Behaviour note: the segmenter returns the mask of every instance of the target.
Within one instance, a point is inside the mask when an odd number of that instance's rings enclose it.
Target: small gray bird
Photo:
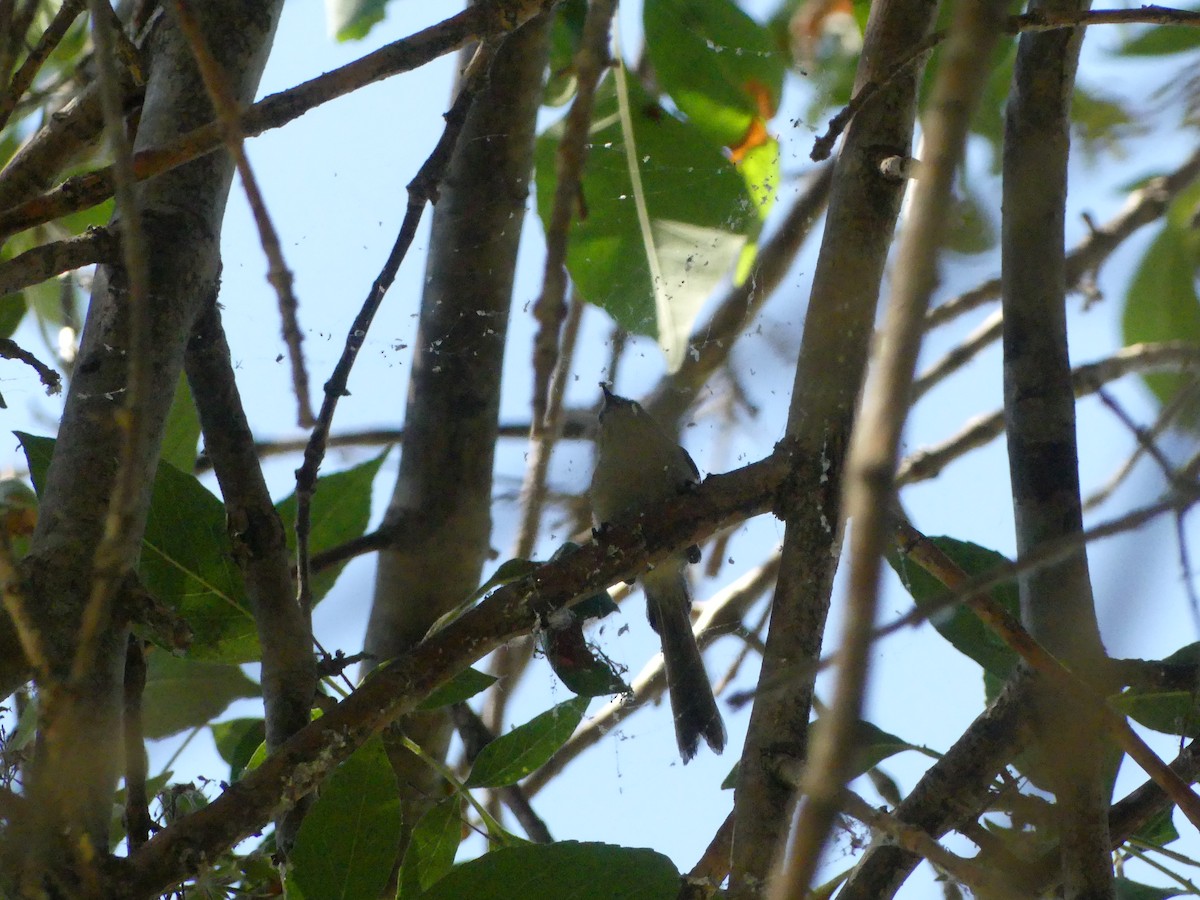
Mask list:
[[[596,440],[597,457],[590,490],[593,512],[598,525],[630,520],[655,502],[674,496],[699,480],[699,473],[689,454],[637,403],[614,394],[603,384],[604,397]],[[685,571],[695,547],[660,562],[640,577],[647,604],[647,614],[651,625],[660,636],[679,750],[685,764],[695,755],[702,736],[715,753],[722,753],[727,735],[692,631],[690,617],[691,598]]]

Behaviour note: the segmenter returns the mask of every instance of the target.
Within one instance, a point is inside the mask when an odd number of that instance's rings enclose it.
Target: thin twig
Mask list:
[[[535,405],[532,418],[526,470],[520,493],[521,519],[513,554],[516,558],[528,558],[534,549],[546,495],[546,480],[554,446],[561,431],[563,416],[563,400],[567,383],[571,370],[585,304],[578,296],[573,296],[568,306],[567,317],[562,329],[561,348],[556,345],[556,361],[544,408],[540,417]]]
[[[1174,199],[1200,176],[1200,151],[1196,151],[1181,165],[1170,174],[1152,179],[1130,193],[1120,211],[1102,226],[1088,228],[1088,234],[1068,254],[1065,261],[1066,283],[1072,286],[1078,285],[1086,274],[1096,272],[1104,261],[1130,236],[1141,227],[1161,217]],[[929,310],[926,326],[931,329],[999,297],[1001,288],[998,277]]]
[[[329,435],[327,442],[328,448],[385,446],[403,442],[405,435],[404,429],[366,429]],[[590,432],[589,422],[595,419],[594,410],[569,409],[565,412],[559,439],[580,440],[587,438]],[[258,456],[265,457],[303,451],[309,442],[307,438],[264,440],[255,442],[255,450]],[[498,433],[499,438],[527,440],[530,429],[529,423],[501,423]],[[204,453],[196,461],[195,470],[200,473],[211,469],[211,462]]]
[[[21,361],[35,370],[46,389],[47,395],[54,395],[61,392],[61,375],[51,367],[41,362],[36,356],[20,347],[15,341],[4,337],[0,342],[0,357],[7,359],[13,359]]]
[[[1072,374],[1075,393],[1078,398],[1096,392],[1104,384],[1128,374],[1158,371],[1188,371],[1200,366],[1200,345],[1179,341],[1136,344],[1123,348],[1112,356],[1098,362],[1077,367]],[[897,484],[901,486],[936,477],[946,465],[1004,433],[1004,416],[1002,410],[974,419],[955,435],[938,444],[911,454],[902,461],[897,477]]]
[[[1101,388],[1096,391],[1096,396],[1131,433],[1140,447],[1156,462],[1168,483],[1175,489],[1180,489],[1181,475],[1154,440],[1143,428],[1139,426],[1117,401],[1105,389]]]
[[[548,405],[549,384],[559,350],[559,331],[567,311],[565,299],[567,286],[566,261],[569,233],[574,211],[579,207],[596,89],[600,78],[610,61],[608,44],[612,20],[616,5],[615,0],[594,0],[588,5],[578,49],[574,58],[577,86],[575,98],[564,122],[555,157],[555,187],[550,215],[546,228],[546,252],[542,288],[531,312],[538,328],[534,341],[533,364],[532,426],[531,437],[535,438],[542,433]]]
[[[297,425],[303,429],[314,425],[309,389],[309,381],[301,346],[303,339],[297,317],[298,303],[293,290],[293,276],[286,264],[278,236],[265,205],[264,199],[245,152],[240,123],[241,109],[238,100],[232,93],[226,77],[207,45],[194,13],[183,0],[175,0],[170,6],[196,60],[198,69],[222,127],[224,143],[238,171],[259,235],[264,254],[268,261],[267,280],[276,291],[282,323],[282,335],[288,351],[292,374],[293,390],[297,404]]]
[[[4,128],[18,102],[28,89],[43,64],[59,43],[70,26],[85,6],[85,0],[64,0],[34,48],[30,52],[14,75],[7,89],[0,98],[0,129]]]
[[[0,264],[0,296],[13,293],[68,271],[94,264],[115,264],[119,259],[119,240],[110,228],[92,226],[83,234],[59,241],[38,245]]]
[[[1155,421],[1147,432],[1149,437],[1155,438],[1162,434],[1182,411],[1195,401],[1197,393],[1200,389],[1200,378],[1193,376],[1158,413]],[[1083,510],[1087,512],[1101,505],[1123,484],[1145,452],[1139,443],[1111,477],[1100,487],[1084,500]]]
[[[1090,705],[1100,716],[1107,733],[1170,796],[1193,825],[1200,829],[1200,797],[1135,734],[1124,716],[1110,709],[1103,694],[1066,668],[1034,639],[1021,623],[984,589],[965,592],[963,601],[982,621],[1032,668],[1049,680],[1061,695]],[[963,593],[974,580],[934,544],[902,518],[897,524],[897,541],[907,556],[953,591]]]
[[[875,832],[885,836],[898,846],[925,859],[971,890],[972,896],[1015,897],[1016,893],[998,873],[981,866],[973,861],[950,852],[920,826],[902,821],[888,813],[874,808],[861,797],[847,788],[841,792],[841,807],[844,812],[871,828]]]
[[[326,102],[348,94],[376,81],[412,70],[474,41],[498,37],[514,30],[557,0],[493,0],[470,7],[438,24],[386,46],[344,66],[262,100],[247,109],[240,120],[242,134],[249,138],[283,125]],[[114,169],[110,167],[70,178],[49,192],[0,213],[0,239],[22,230],[98,204],[113,195]],[[221,126],[214,122],[188,132],[169,145],[135,154],[134,175],[139,181],[158,175],[205,155],[222,146]]]
[[[349,375],[375,315],[413,240],[426,203],[436,202],[438,185],[444,173],[474,97],[482,87],[494,52],[494,44],[484,43],[479,48],[464,74],[461,89],[450,110],[445,114],[446,126],[437,145],[408,186],[408,202],[403,222],[391,252],[349,331],[343,352],[324,388],[325,398],[304,455],[304,462],[297,472],[297,510],[296,517],[298,596],[304,609],[311,608],[311,576],[308,544],[312,496],[315,490],[317,475],[326,450],[326,442],[338,402],[347,392]]]

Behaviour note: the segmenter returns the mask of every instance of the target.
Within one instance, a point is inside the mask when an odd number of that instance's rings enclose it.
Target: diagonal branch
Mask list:
[[[640,523],[607,530],[604,543],[593,541],[543,567],[520,581],[504,586],[457,619],[378,670],[356,692],[297,733],[257,768],[224,791],[213,803],[170,826],[125,861],[114,861],[122,887],[114,886],[114,897],[140,897],[164,890],[189,874],[191,860],[217,857],[307,793],[369,736],[416,706],[431,690],[508,640],[526,633],[556,610],[619,581],[632,578],[681,547],[700,542],[714,532],[771,509],[792,464],[786,443],[767,458],[730,474],[710,476],[697,490],[652,509]]]
[[[270,96],[247,108],[240,118],[241,132],[249,138],[292,121],[315,107],[383,79],[413,69],[475,41],[499,37],[519,27],[543,9],[551,8],[558,0],[495,0],[472,6],[442,22],[302,84]],[[113,195],[113,171],[111,167],[71,178],[53,190],[0,213],[0,238],[94,205]],[[168,145],[140,152],[134,156],[134,176],[143,181],[211,153],[223,144],[221,125],[211,122],[186,133]]]
[[[320,466],[324,458],[327,440],[338,401],[348,393],[347,386],[351,370],[381,303],[411,245],[426,204],[436,201],[438,185],[443,176],[475,95],[484,84],[488,66],[494,54],[494,45],[482,44],[463,77],[463,85],[450,110],[445,116],[446,126],[435,148],[408,186],[409,197],[404,219],[391,252],[352,325],[341,356],[324,388],[325,398],[304,454],[304,462],[296,474],[297,513],[296,518],[298,591],[302,609],[311,609],[310,563],[308,547],[311,503]]]

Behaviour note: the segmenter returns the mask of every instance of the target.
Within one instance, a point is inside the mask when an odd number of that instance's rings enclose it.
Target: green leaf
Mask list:
[[[255,661],[259,654],[255,625],[245,597],[241,576],[231,557],[223,504],[193,476],[168,465],[158,466],[143,541],[139,573],[148,591],[182,615],[195,632],[189,658],[234,664]],[[16,433],[25,451],[35,487],[42,491],[55,440]]]
[[[1094,160],[1101,151],[1118,153],[1124,139],[1146,131],[1145,126],[1138,123],[1134,114],[1117,99],[1077,86],[1072,98],[1070,114],[1074,131],[1083,147],[1087,159]]]
[[[621,847],[604,844],[564,841],[550,844],[502,848],[456,867],[422,896],[422,900],[509,900],[516,897],[528,900],[675,900],[681,888],[681,875],[668,858],[652,850]]]
[[[387,883],[394,862],[401,826],[401,809],[396,780],[380,738],[376,737],[366,742],[328,778],[298,832],[290,857],[292,868],[290,878],[306,898],[355,898],[378,897]]]
[[[582,191],[587,213],[572,226],[567,261],[572,280],[586,300],[606,310],[620,326],[632,332],[657,337],[670,362],[681,362],[689,331],[702,303],[718,283],[728,275],[748,234],[758,228],[758,211],[735,167],[692,125],[679,121],[655,103],[632,79],[626,79],[634,144],[632,148],[642,191],[635,190],[628,162],[614,77],[605,79],[598,89]],[[555,173],[555,156],[562,127],[559,122],[540,137],[536,147],[538,210],[545,224],[550,219]],[[650,234],[643,234],[639,216],[639,196],[643,201]],[[653,281],[651,261],[661,280]]]
[[[1114,894],[1115,900],[1165,900],[1182,895],[1189,892],[1181,889],[1156,887],[1138,883],[1122,877],[1116,877],[1114,881]]]
[[[772,208],[779,189],[781,174],[779,154],[780,148],[778,141],[769,137],[765,142],[747,151],[739,160],[736,165],[737,170],[743,179],[759,219],[764,221]]]
[[[582,618],[573,609],[562,613],[568,620],[561,625],[556,621],[539,633],[538,640],[543,653],[554,672],[572,692],[580,696],[590,697],[632,692],[630,687],[623,681],[610,659],[589,644],[584,635],[581,624]],[[609,605],[613,603],[606,591],[602,594]]]
[[[181,471],[189,474],[194,472],[201,429],[198,415],[187,379],[185,374],[181,373],[166,423],[161,454],[161,458]]]
[[[384,19],[384,10],[388,0],[325,0],[327,32],[338,41],[359,40],[366,36],[373,26]]]
[[[429,711],[465,701],[486,689],[497,681],[496,677],[479,671],[473,668],[467,668],[436,689],[416,708],[420,711]]]
[[[1173,203],[1163,226],[1140,261],[1127,291],[1123,316],[1123,336],[1126,343],[1172,340],[1200,341],[1200,297],[1197,293],[1197,272],[1200,265],[1200,233],[1190,226],[1186,219],[1200,197],[1200,186],[1193,186]],[[1180,391],[1191,383],[1191,377],[1181,373],[1158,372],[1144,375],[1143,380],[1162,405],[1168,405]],[[1200,401],[1192,401],[1180,415],[1179,422],[1194,430],[1200,422]]]
[[[1173,823],[1174,806],[1171,806],[1161,810],[1134,833],[1132,837],[1146,844],[1157,847],[1164,847],[1180,838],[1180,835]]]
[[[574,97],[577,87],[577,74],[574,68],[574,57],[580,43],[587,7],[586,0],[566,0],[556,6],[550,35],[549,72],[542,103],[552,107],[564,105]]]
[[[236,666],[184,659],[159,651],[148,653],[146,686],[143,696],[143,724],[145,736],[150,739],[159,739],[187,729],[204,725],[220,714],[235,700],[260,696],[260,688]]]
[[[0,296],[0,338],[10,338],[16,330],[23,318],[27,308],[26,301],[22,292]]]
[[[191,475],[168,465],[158,466],[145,533],[139,571],[146,586],[155,596],[178,611],[194,631],[189,657],[233,664],[258,660],[259,656],[257,633],[240,572],[232,558],[227,530],[224,504]]]
[[[257,748],[265,743],[265,724],[262,718],[240,718],[209,725],[218,752],[224,761],[230,765],[230,781],[236,781],[240,778]]]
[[[956,195],[952,199],[947,214],[948,227],[945,236],[945,246],[957,253],[971,255],[987,252],[996,245],[998,237],[996,229],[983,196],[964,183],[960,183]]]
[[[1200,46],[1200,29],[1175,26],[1155,26],[1143,29],[1138,29],[1135,35],[1123,41],[1115,51],[1116,55],[1135,56],[1157,56],[1187,52]],[[1188,7],[1177,7],[1194,11],[1200,8],[1194,5]]]
[[[888,560],[920,610],[934,610],[928,618],[936,630],[958,650],[978,663],[988,672],[1002,681],[1006,680],[1018,661],[1018,656],[973,613],[961,603],[950,607],[940,606],[949,592],[938,580],[896,552],[888,554]],[[931,537],[931,542],[970,576],[981,575],[1011,562],[1001,554],[975,544],[946,537]],[[1013,615],[1019,617],[1019,601],[1016,583],[1008,582],[992,589],[991,596]]]
[[[1190,738],[1200,737],[1200,697],[1193,691],[1162,691],[1147,689],[1131,688],[1111,699],[1110,703],[1114,708],[1131,717],[1144,726],[1163,733],[1186,736]],[[1181,648],[1162,661],[1167,664],[1187,665],[1194,666],[1200,662],[1200,643],[1194,643]]]
[[[405,874],[414,879],[420,890],[426,890],[451,871],[462,836],[463,823],[462,800],[457,794],[437,802],[423,815],[413,830],[403,865],[409,872]]]
[[[734,148],[744,145],[756,122],[770,119],[778,108],[786,66],[784,54],[775,46],[767,29],[752,19],[731,0],[645,0],[643,18],[647,51],[659,83],[688,118],[718,145]]]
[[[319,477],[311,505],[311,526],[309,545],[311,556],[364,535],[370,518],[373,481],[389,452],[389,447],[375,458],[344,471]],[[314,605],[326,596],[348,561],[344,561],[314,574],[311,582]],[[294,492],[275,506],[286,530],[288,551],[295,556],[295,520],[297,503]]]
[[[498,787],[514,784],[542,766],[572,735],[582,718],[590,701],[589,697],[575,697],[556,706],[486,745],[476,759],[466,783],[467,787]]]

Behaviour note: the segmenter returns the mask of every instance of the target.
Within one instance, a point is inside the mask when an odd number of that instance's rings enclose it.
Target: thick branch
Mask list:
[[[262,652],[261,680],[265,710],[267,748],[272,751],[308,722],[316,689],[316,665],[308,614],[297,604],[284,526],[273,504],[254,447],[253,437],[242,403],[218,309],[214,302],[198,321],[187,347],[186,370],[205,438],[205,445],[225,501],[234,558],[243,574]]]
[[[1018,553],[1023,555],[1052,540],[1083,532],[1075,425],[1075,402],[1070,373],[1065,306],[1064,224],[1069,150],[1069,110],[1083,31],[1059,30],[1021,36],[1005,120],[1002,245],[1004,384],[1007,435]],[[1048,684],[1037,695],[1046,779],[1056,795],[1065,895],[1068,899],[1110,897],[1113,890],[1102,755],[1093,751],[1100,721],[1094,710],[1079,708],[1072,698]],[[1081,547],[1062,562],[1019,578],[1022,621],[1033,637],[1052,654],[1090,681],[1105,660],[1094,605],[1086,552]],[[1077,0],[1045,0],[1034,7],[1050,15],[1076,13],[1088,5]]]
[[[801,464],[791,485],[781,569],[759,684],[772,685],[802,661],[818,659],[840,545],[840,494],[842,464],[854,408],[863,379],[883,267],[894,231],[904,183],[883,176],[878,163],[886,156],[909,156],[920,67],[896,79],[854,121],[836,165],[824,237],[814,277],[789,414],[788,434],[796,437]],[[768,760],[775,752],[805,757],[812,692],[811,678],[801,678],[790,691],[771,691],[759,696],[752,711],[735,800],[735,831],[731,891],[735,899],[760,895],[792,818],[795,792],[778,778]],[[893,0],[873,4],[856,84],[880,79],[930,29],[937,5],[927,0]]]
[[[963,4],[956,10],[925,120],[925,146],[922,174],[912,194],[912,211],[903,234],[873,377],[853,431],[843,492],[846,515],[854,521],[845,628],[833,701],[815,734],[804,776],[804,797],[785,867],[771,890],[772,897],[783,898],[808,891],[841,801],[840,795],[851,774],[852,749],[863,707],[884,555],[888,548],[897,456],[923,331],[923,319],[937,280],[937,261],[952,195],[953,181],[965,148],[971,118],[989,76],[989,60],[1006,4],[994,1]]]

